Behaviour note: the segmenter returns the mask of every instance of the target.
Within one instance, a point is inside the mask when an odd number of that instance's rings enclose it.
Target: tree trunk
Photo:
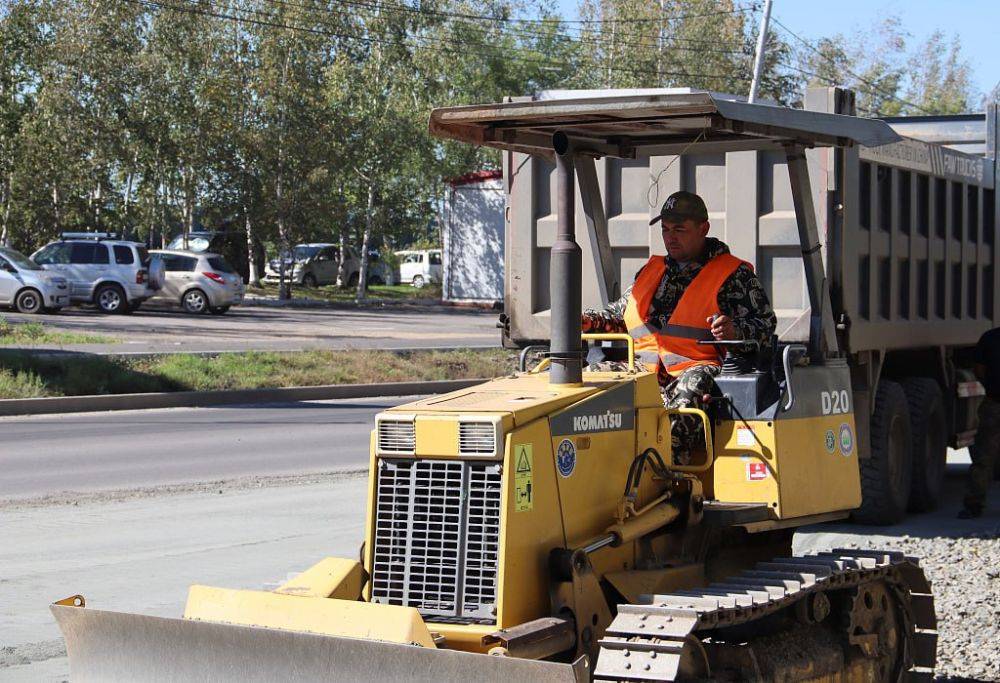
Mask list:
[[[347,250],[348,241],[347,236],[347,227],[341,222],[339,233],[339,257],[337,281],[337,286],[341,288],[345,288],[349,286],[348,279],[348,275],[346,271],[346,265],[348,257]]]
[[[5,183],[6,185],[3,197],[3,212],[2,221],[0,221],[0,245],[9,246],[10,240],[8,230],[12,203],[13,183],[13,171],[8,176]]]
[[[248,255],[248,279],[250,285],[259,288],[261,285],[260,278],[255,257],[255,248],[253,236],[252,222],[249,213],[248,207],[244,204],[243,209]]]
[[[364,301],[367,297],[367,283],[369,256],[369,252],[372,236],[374,220],[373,219],[374,210],[375,190],[374,185],[369,184],[365,224],[361,248],[360,261],[359,278],[355,297],[357,301]]]
[[[292,299],[292,283],[290,278],[286,277],[286,255],[292,257],[286,226],[283,201],[284,197],[284,189],[281,165],[282,153],[279,147],[279,166],[276,179],[275,192],[276,204],[278,208],[277,217],[277,225],[280,251],[279,256],[279,300],[288,300]],[[291,262],[294,271],[294,257]]]
[[[134,179],[134,173],[130,171],[127,176],[124,200],[122,226],[122,239],[128,239],[130,235],[130,224],[129,224],[131,204],[131,197],[133,189]]]
[[[194,206],[195,202],[192,176],[192,172],[187,172],[183,189],[184,195],[184,229],[185,235],[188,240],[193,229],[194,215]]]
[[[62,227],[60,211],[60,201],[58,185],[53,185],[51,194],[52,198],[53,214],[55,228],[58,233],[62,233]]]

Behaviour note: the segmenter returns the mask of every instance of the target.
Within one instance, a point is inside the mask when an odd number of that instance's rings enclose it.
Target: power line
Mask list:
[[[811,51],[837,68],[842,70],[873,90],[889,98],[911,107],[924,113],[933,115],[933,112],[901,97],[892,92],[882,89],[873,82],[868,80],[853,72],[844,65],[840,64],[832,57],[822,52],[811,43],[794,32],[785,25],[776,17],[772,17],[775,23],[787,33],[804,45]]]
[[[578,35],[571,35],[560,32],[546,33],[537,29],[525,29],[525,34],[537,39],[555,37],[578,42],[583,45],[591,45],[597,47],[606,47],[606,42],[599,39],[584,37],[582,32]],[[750,54],[746,49],[734,50],[711,48],[698,48],[681,45],[672,45],[671,49],[685,52],[722,54],[733,56]],[[312,6],[294,2],[290,0],[261,0],[281,6],[289,6],[310,11],[341,16],[345,13],[325,7]],[[660,49],[657,43],[644,41],[640,38],[634,41],[624,41],[619,44],[623,47],[642,49]],[[384,3],[380,4],[374,4],[353,0],[340,0],[340,4],[378,9],[389,7]],[[719,41],[703,41],[681,37],[676,37],[676,34],[667,34],[666,38],[670,38],[674,41],[705,43],[713,45],[719,45]],[[478,27],[470,21],[462,20],[456,25]],[[433,14],[443,14],[452,16],[448,13],[428,11]],[[411,7],[405,11],[414,11]],[[256,11],[243,9],[242,11]],[[519,38],[519,33],[514,35]]]
[[[370,44],[383,44],[407,47],[415,47],[404,42],[362,36],[279,22],[268,19],[256,19],[224,13],[209,2],[198,2],[197,7],[184,2],[185,6],[174,5],[158,0],[125,0],[130,3],[163,10],[179,12],[237,22],[243,22],[256,25],[302,32],[347,40],[354,40]],[[658,72],[611,65],[603,68],[632,75],[681,76],[689,78],[715,78],[731,80],[738,80],[731,75],[721,74],[704,74],[681,72]],[[575,66],[570,63],[547,59],[534,59],[518,55],[505,55],[506,59],[529,64],[570,69]],[[497,48],[496,44],[464,41],[444,38],[438,39],[420,36],[410,36],[415,40],[420,40],[433,43],[448,42],[464,47]],[[425,45],[423,49],[452,54],[467,54],[467,52],[454,49],[440,48],[432,48]],[[252,10],[241,10],[258,13],[262,13]]]
[[[499,17],[492,15],[483,15],[413,7],[401,2],[400,4],[380,2],[381,7],[396,10],[481,21],[488,21],[508,23],[539,24],[553,24],[557,25],[572,24],[587,25],[609,23],[656,23],[661,22],[662,18],[593,19],[582,19],[572,20],[560,18],[545,18],[537,19],[506,17]],[[704,13],[682,14],[670,16],[672,20],[682,19],[703,18],[757,11],[759,3],[753,3],[749,5],[727,10],[720,10]],[[343,3],[347,4],[359,4],[357,3]]]
[[[815,78],[831,86],[841,86],[843,84],[815,72],[803,69],[790,63],[778,60],[778,64],[784,67],[795,71],[809,77]],[[860,110],[869,114],[873,114],[877,117],[883,115],[879,111],[858,106]]]

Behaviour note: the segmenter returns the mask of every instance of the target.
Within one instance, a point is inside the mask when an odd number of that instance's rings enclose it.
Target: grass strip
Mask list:
[[[440,300],[442,294],[440,285],[432,283],[421,288],[417,288],[410,285],[369,286],[367,290],[368,300],[374,302],[385,301]],[[355,303],[356,288],[339,288],[335,286],[309,287],[294,285],[292,289],[293,298],[300,298],[317,300],[335,303]],[[277,298],[278,294],[278,284],[268,282],[259,287],[248,287],[247,292],[252,294]]]
[[[86,354],[59,356],[38,356],[27,353],[4,353],[0,358],[0,398],[14,398],[207,390],[249,389],[390,382],[483,378],[507,374],[515,369],[517,355],[504,349],[468,350],[398,352],[368,351],[255,352],[224,354],[210,357],[182,354],[140,358],[94,356]]]
[[[47,344],[91,344],[116,343],[118,339],[102,335],[51,330],[41,323],[37,322],[27,322],[11,323],[4,317],[0,316],[0,345],[9,346],[29,346]]]

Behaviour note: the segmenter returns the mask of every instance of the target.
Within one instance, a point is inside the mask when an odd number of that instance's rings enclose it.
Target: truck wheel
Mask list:
[[[946,466],[947,448],[947,427],[942,394],[937,382],[930,378],[914,377],[903,380],[901,384],[908,400],[912,441],[912,477],[909,507],[911,511],[922,512],[936,509],[941,496]]]
[[[412,280],[412,286],[415,288],[423,288],[425,283],[423,275],[415,275]]]
[[[912,453],[909,409],[906,394],[898,383],[883,379],[879,384],[875,399],[870,432],[870,457],[859,461],[862,495],[862,504],[853,514],[854,520],[862,523],[883,525],[894,524],[902,519],[906,511],[911,487],[912,469]]]
[[[302,285],[307,288],[317,288],[317,281],[315,275],[308,273],[303,276]]]
[[[127,311],[128,303],[124,292],[120,286],[106,283],[99,286],[94,295],[94,300],[101,312],[108,314],[119,314]]]

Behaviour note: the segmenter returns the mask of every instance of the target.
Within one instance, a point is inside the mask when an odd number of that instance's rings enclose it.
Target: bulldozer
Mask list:
[[[442,108],[431,112],[430,132],[443,138],[541,156],[554,165],[556,216],[549,255],[551,343],[540,362],[478,386],[401,405],[377,414],[371,442],[365,534],[358,558],[326,558],[270,592],[192,585],[182,619],[92,610],[79,595],[50,606],[66,639],[72,680],[353,681],[893,681],[933,679],[937,637],[933,594],[917,559],[896,552],[838,549],[801,556],[792,553],[792,535],[801,526],[846,518],[861,502],[859,448],[849,371],[831,312],[805,150],[816,146],[887,145],[899,137],[883,122],[754,104],[709,93],[684,91]],[[657,379],[627,334],[581,334],[581,249],[575,238],[577,202],[588,216],[601,208],[593,167],[595,158],[771,149],[787,159],[799,243],[811,307],[808,344],[777,344],[752,354],[729,353],[704,408],[665,409]],[[703,441],[688,458],[674,457],[670,424],[680,418],[699,421]],[[586,362],[594,353],[619,360],[618,370],[601,370]]]

